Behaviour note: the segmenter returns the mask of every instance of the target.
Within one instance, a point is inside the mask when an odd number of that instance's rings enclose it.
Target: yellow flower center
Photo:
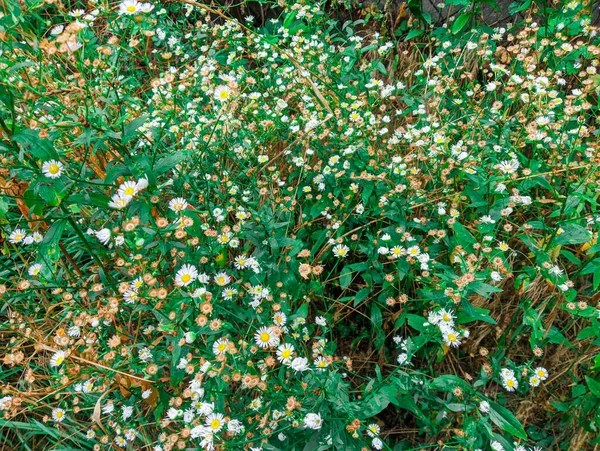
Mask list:
[[[220,98],[224,100],[228,98],[229,96],[229,92],[226,90],[222,90],[219,94]]]
[[[131,196],[133,195],[135,191],[133,187],[127,187],[124,191],[125,194],[129,196]]]
[[[56,416],[57,418],[61,418],[63,417],[63,413],[59,411],[57,413],[56,411]]]
[[[289,358],[291,355],[291,350],[289,349],[284,349],[286,350],[282,351],[281,356],[285,359]]]
[[[507,380],[506,384],[508,385],[506,386],[513,387],[514,385],[514,381],[512,379],[508,379],[510,380]]]
[[[130,5],[126,7],[126,11],[132,13],[136,11],[136,9],[137,9],[135,5]]]
[[[448,340],[451,342],[455,342],[457,339],[456,335],[454,334],[449,334],[448,336]]]
[[[221,421],[219,419],[215,419],[211,421],[210,426],[213,430],[215,430],[219,429],[220,425],[221,425]]]
[[[222,343],[218,345],[218,351],[220,352],[224,352],[226,350],[227,346],[225,343]]]
[[[62,356],[58,356],[55,360],[55,364],[58,365],[62,364],[63,360],[64,362],[64,357]]]
[[[188,274],[184,274],[181,278],[182,282],[186,283],[190,281],[191,280],[191,276]]]
[[[58,173],[59,171],[59,166],[56,164],[52,164],[48,167],[48,171],[52,174],[54,175]]]
[[[260,336],[260,340],[264,343],[268,343],[270,340],[270,334],[267,332],[262,332]]]

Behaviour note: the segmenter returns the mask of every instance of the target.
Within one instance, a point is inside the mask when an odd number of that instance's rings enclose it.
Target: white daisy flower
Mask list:
[[[255,334],[255,341],[258,346],[264,349],[271,347],[277,346],[279,343],[279,339],[276,335],[274,330],[270,327],[262,326]]]
[[[172,199],[169,203],[169,207],[172,211],[179,212],[187,208],[188,204],[188,202],[183,198],[179,197]]]
[[[195,266],[187,264],[184,264],[177,273],[175,279],[175,284],[178,286],[186,286],[192,283],[196,280],[198,276],[198,272]]]
[[[348,255],[349,250],[348,246],[341,244],[337,244],[333,249],[333,255],[339,258],[344,258]]]
[[[136,0],[124,0],[119,6],[119,14],[124,15],[132,15],[140,12],[141,10],[142,5]]]
[[[54,179],[59,177],[62,175],[64,166],[60,161],[54,160],[50,160],[43,163],[42,168],[42,172],[44,176]]]
[[[120,185],[118,189],[118,193],[121,197],[126,198],[130,198],[137,194],[138,190],[138,182],[128,181]]]
[[[8,239],[11,244],[17,244],[23,241],[26,237],[26,231],[23,229],[17,228],[10,234]]]
[[[64,362],[65,358],[65,352],[63,351],[57,351],[51,358],[50,362],[50,366],[53,367],[57,367],[61,365]]]
[[[31,276],[37,276],[39,273],[42,267],[42,265],[38,263],[31,265],[28,270],[28,274]]]
[[[120,194],[115,194],[111,199],[111,200],[108,204],[109,207],[116,209],[122,209],[126,207],[131,200],[133,198],[125,196],[124,196]]]
[[[223,102],[227,101],[230,97],[232,93],[229,87],[228,87],[224,85],[220,85],[215,89],[214,93],[214,97],[221,102]]]
[[[61,408],[54,408],[52,412],[52,417],[54,421],[59,423],[63,421],[65,418],[65,410]]]

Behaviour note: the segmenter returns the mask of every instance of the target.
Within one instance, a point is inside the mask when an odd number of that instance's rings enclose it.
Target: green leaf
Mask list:
[[[514,415],[507,409],[494,402],[489,401],[490,407],[489,415],[491,421],[495,424],[502,430],[507,432],[516,437],[527,440],[527,435],[523,427]]]
[[[460,223],[456,222],[453,226],[453,230],[456,238],[459,243],[464,246],[465,243],[469,243],[472,244],[478,242],[467,229]]]
[[[460,15],[453,24],[451,30],[453,34],[457,34],[458,33],[464,28],[465,28],[472,17],[472,13],[466,13]]]
[[[490,298],[490,293],[498,293],[504,291],[497,287],[488,284],[481,281],[476,281],[467,286],[476,293],[486,298]]]
[[[144,115],[137,118],[128,123],[124,128],[122,139],[122,144],[126,144],[133,140],[136,136],[141,133],[137,131],[145,122],[148,117]]]
[[[49,276],[53,271],[56,263],[61,255],[59,243],[65,229],[66,229],[68,222],[66,219],[61,219],[54,222],[48,231],[44,236],[44,238],[39,248],[39,258],[44,264],[42,268],[44,275]]]
[[[514,15],[529,8],[532,4],[532,0],[527,0],[521,3],[517,2],[510,3],[509,7],[509,14]]]
[[[407,35],[405,39],[405,41],[408,41],[424,34],[424,30],[422,29],[412,29]]]
[[[189,155],[189,151],[179,151],[163,158],[162,158],[154,165],[153,169],[154,177],[165,173],[187,158]]]
[[[489,316],[489,310],[481,308],[474,307],[471,303],[464,299],[460,302],[463,307],[463,311],[459,313],[457,320],[457,324],[465,324],[477,320],[486,322],[492,324],[497,324],[495,320]]]
[[[351,283],[353,278],[352,271],[347,267],[349,266],[346,266],[342,269],[339,281],[340,282],[340,286],[342,289],[346,289]]]
[[[552,243],[552,247],[559,245],[570,244],[576,244],[590,242],[592,235],[585,227],[575,224],[570,223],[562,226],[563,232],[555,237]]]
[[[600,398],[600,382],[597,381],[587,376],[585,376],[586,382],[589,389],[596,397]]]
[[[50,140],[40,138],[38,131],[31,129],[24,129],[16,133],[11,139],[18,144],[24,152],[29,153],[38,160],[45,161],[52,159],[58,159],[59,157]]]
[[[459,377],[454,375],[443,375],[438,377],[431,382],[430,389],[447,392],[453,391],[456,388],[460,388],[463,392],[467,392],[471,391],[471,387],[466,381]]]

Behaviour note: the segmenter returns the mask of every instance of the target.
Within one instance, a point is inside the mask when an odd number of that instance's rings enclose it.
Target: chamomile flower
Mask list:
[[[504,377],[503,378],[503,385],[506,390],[510,392],[514,391],[519,388],[518,387],[519,385],[517,380],[514,376],[513,374],[509,374]]]
[[[329,364],[326,359],[322,356],[318,356],[313,362],[315,367],[319,370],[324,371],[329,365]]]
[[[65,358],[65,352],[63,351],[57,351],[51,358],[50,362],[50,366],[53,367],[57,367],[61,365],[64,362]]]
[[[171,199],[169,202],[169,207],[172,211],[176,212],[180,212],[187,208],[188,204],[188,203],[184,198],[178,197],[177,198]]]
[[[228,340],[225,338],[221,338],[216,341],[213,345],[212,350],[215,355],[221,355],[226,353],[228,346]]]
[[[215,283],[219,286],[224,286],[228,285],[231,281],[231,277],[227,274],[224,272],[220,272],[215,275],[214,279]]]
[[[232,93],[230,88],[224,85],[219,85],[214,91],[214,96],[218,101],[223,102],[227,101],[230,97]]]
[[[255,335],[255,341],[257,345],[261,348],[265,349],[271,347],[277,346],[279,343],[279,339],[275,333],[274,329],[270,327],[264,326],[259,328]]]
[[[59,423],[63,421],[66,417],[66,413],[64,409],[60,408],[56,408],[52,410],[52,418],[55,422]]]
[[[94,233],[96,237],[100,242],[100,243],[104,245],[108,245],[110,241],[111,233],[110,229],[106,228],[104,228]]]
[[[418,257],[420,253],[420,249],[419,246],[410,246],[406,251],[407,255],[413,257]]]
[[[136,195],[138,191],[138,184],[135,182],[131,181],[127,181],[120,185],[118,192],[119,195],[125,198],[130,198]]]
[[[38,263],[31,265],[28,270],[28,274],[31,276],[37,276],[39,273],[42,267],[42,265]]]
[[[180,287],[183,286],[187,286],[192,283],[196,280],[198,276],[198,272],[195,266],[187,264],[184,264],[179,270],[176,274],[175,280],[175,284]]]
[[[122,209],[126,207],[128,205],[132,198],[131,197],[123,196],[120,194],[115,194],[108,203],[109,207],[116,209]]]
[[[17,228],[10,234],[8,239],[11,244],[18,244],[22,242],[26,237],[26,231],[23,229]]]
[[[228,287],[223,290],[221,294],[222,298],[228,301],[231,301],[238,293],[238,291],[234,288]]]
[[[371,437],[375,437],[375,436],[379,435],[380,431],[380,427],[376,423],[372,423],[367,426],[367,431],[366,429],[367,434]]]
[[[245,255],[239,255],[241,256],[237,256],[234,260],[234,265],[236,269],[241,270],[246,268],[249,266],[248,257]]]
[[[288,343],[284,343],[278,347],[276,354],[277,358],[281,363],[286,364],[290,363],[293,356],[294,348],[294,346]]]
[[[503,161],[496,167],[504,174],[505,174],[509,175],[515,173],[519,167],[519,163],[518,160],[514,159],[513,160],[509,160]]]
[[[534,371],[535,374],[541,381],[545,381],[548,377],[548,372],[545,368],[541,367],[537,367]]]
[[[212,413],[206,416],[205,424],[209,427],[213,434],[214,433],[219,432],[223,427],[225,422],[224,415],[220,413]]]
[[[450,327],[454,325],[454,319],[457,317],[452,313],[454,312],[445,309],[441,309],[438,313],[440,321],[444,323],[445,326],[450,326]]]
[[[348,254],[349,250],[348,246],[341,244],[339,244],[334,247],[332,251],[334,256],[340,258],[345,258]]]
[[[50,160],[43,163],[42,168],[42,172],[44,176],[52,179],[56,179],[62,175],[64,167],[60,161],[54,160]]]
[[[304,423],[305,427],[312,429],[318,430],[322,427],[323,421],[320,415],[321,414],[309,413],[305,416]]]
[[[141,10],[141,4],[136,0],[124,0],[119,6],[119,13],[122,15],[131,15],[139,13]]]
[[[444,332],[443,333],[443,337],[444,343],[448,346],[452,347],[456,347],[460,346],[461,343],[460,336],[457,332],[451,329],[449,329]]]
[[[540,378],[535,375],[534,375],[529,378],[529,385],[532,387],[538,387],[540,384],[541,383]]]
[[[273,316],[273,323],[278,326],[283,326],[286,324],[287,320],[286,314],[282,312],[276,312]]]

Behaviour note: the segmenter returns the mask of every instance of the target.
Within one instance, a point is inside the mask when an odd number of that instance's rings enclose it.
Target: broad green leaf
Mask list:
[[[597,381],[588,376],[585,376],[586,382],[589,389],[596,397],[600,398],[600,382]]]
[[[507,432],[516,437],[527,440],[527,435],[522,425],[512,413],[507,409],[492,401],[489,401],[490,407],[489,415],[491,421],[495,424],[502,430]]]

